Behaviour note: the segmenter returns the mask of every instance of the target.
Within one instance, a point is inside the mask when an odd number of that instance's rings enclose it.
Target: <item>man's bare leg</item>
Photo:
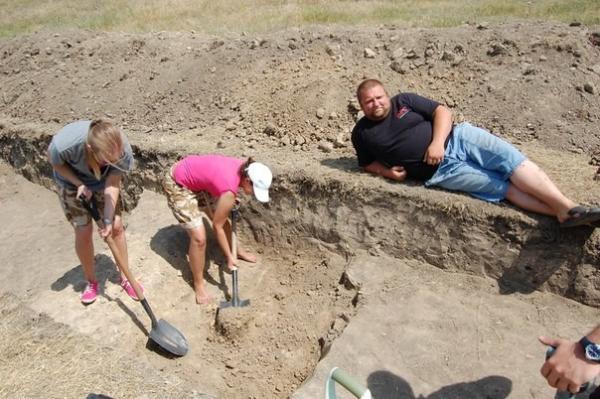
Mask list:
[[[522,209],[530,211],[537,213],[551,216],[555,216],[555,211],[549,207],[544,203],[540,201],[536,198],[518,189],[514,184],[510,184],[509,188],[506,194],[506,199],[510,202]]]
[[[534,163],[526,159],[522,164],[517,167],[510,179],[511,183],[522,193],[526,194],[533,198],[543,205],[537,204],[533,201],[524,197],[514,190],[511,194],[512,200],[507,192],[507,198],[512,202],[528,210],[557,217],[559,222],[563,222],[569,218],[568,211],[578,205],[576,203],[565,196],[542,170]]]

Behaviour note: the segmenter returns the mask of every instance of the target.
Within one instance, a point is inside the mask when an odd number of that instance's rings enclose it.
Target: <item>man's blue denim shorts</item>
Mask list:
[[[464,191],[477,198],[492,202],[497,202],[503,200],[510,184],[509,179],[514,171],[527,158],[512,145],[483,129],[474,126],[468,123],[462,123],[455,126],[445,151],[444,158],[435,174],[425,182],[425,186],[438,186],[450,190]]]

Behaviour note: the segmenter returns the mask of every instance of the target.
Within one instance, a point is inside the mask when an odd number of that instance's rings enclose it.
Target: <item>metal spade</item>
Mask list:
[[[232,296],[230,302],[224,301],[219,304],[219,309],[222,309],[232,307],[244,307],[250,304],[250,299],[240,299],[238,291],[238,273],[237,269],[232,271]],[[238,216],[238,210],[234,207],[231,212],[231,249],[233,257],[237,260],[237,248],[236,225],[236,220]]]
[[[127,260],[123,258],[111,235],[105,239],[105,240],[112,252],[116,263],[119,268],[130,282],[144,309],[151,319],[151,330],[149,334],[150,339],[167,351],[178,356],[184,356],[188,351],[189,347],[186,339],[184,335],[169,323],[162,319],[157,320],[149,304],[143,294],[137,282],[131,273],[128,266]],[[105,227],[100,217],[95,199],[92,197],[91,202],[86,201],[84,197],[79,197],[80,201],[90,214],[100,228]]]

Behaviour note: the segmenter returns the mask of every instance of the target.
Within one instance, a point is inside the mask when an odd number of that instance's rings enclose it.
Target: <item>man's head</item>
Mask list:
[[[390,98],[381,82],[375,79],[367,79],[360,84],[357,89],[356,95],[362,110],[364,113],[366,118],[376,121],[381,120],[388,116],[391,106]]]

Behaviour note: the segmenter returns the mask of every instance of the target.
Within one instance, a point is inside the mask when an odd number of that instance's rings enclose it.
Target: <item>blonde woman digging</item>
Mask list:
[[[125,233],[121,217],[121,208],[119,199],[121,176],[133,168],[134,162],[131,146],[122,132],[108,120],[98,119],[91,121],[79,121],[68,124],[55,134],[48,149],[48,157],[53,169],[59,199],[66,218],[74,228],[76,253],[82,265],[87,284],[80,297],[82,304],[90,304],[96,300],[99,288],[95,273],[94,250],[92,237],[93,227],[89,213],[81,204],[79,200],[82,196],[88,200],[95,199],[104,224],[99,233],[103,239],[111,235],[124,259],[128,259]],[[132,299],[138,299],[129,281],[121,274],[121,286]]]

